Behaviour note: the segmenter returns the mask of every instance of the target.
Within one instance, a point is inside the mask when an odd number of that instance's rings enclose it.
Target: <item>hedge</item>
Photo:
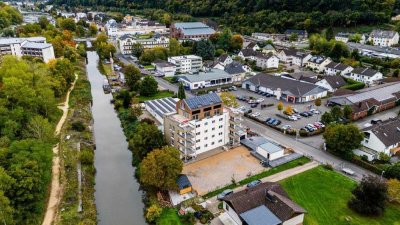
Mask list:
[[[354,90],[359,90],[365,87],[365,84],[360,82],[359,83],[349,84],[342,87],[340,88],[345,89],[356,91]]]
[[[358,157],[353,157],[351,161],[352,162],[357,165],[362,167],[370,171],[379,175],[382,173],[382,170],[379,168],[375,166],[374,165],[362,160],[357,158]]]

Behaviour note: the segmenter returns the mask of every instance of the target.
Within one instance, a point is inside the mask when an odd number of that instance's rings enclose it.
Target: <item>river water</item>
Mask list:
[[[128,149],[128,145],[122,129],[120,121],[110,101],[112,98],[112,94],[104,94],[102,87],[104,79],[97,67],[99,58],[96,52],[87,52],[88,63],[87,66],[88,77],[91,84],[91,91],[93,98],[93,103],[92,112],[94,120],[94,132],[96,144],[95,157],[96,176],[95,178],[96,184],[95,201],[98,213],[99,225],[146,225],[143,213],[144,205],[142,201],[142,193],[139,189],[139,185],[134,176],[134,169],[131,164],[132,160],[132,154]]]

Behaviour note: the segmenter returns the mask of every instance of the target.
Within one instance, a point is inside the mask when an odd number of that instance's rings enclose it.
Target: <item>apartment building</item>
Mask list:
[[[398,44],[399,40],[399,36],[398,32],[387,30],[373,30],[370,34],[369,38],[368,40],[373,42],[373,45],[385,47],[389,47]]]
[[[168,115],[164,116],[164,132],[167,143],[176,148],[181,152],[182,158],[195,157],[199,154],[227,145],[235,146],[239,144],[241,135],[245,135],[241,125],[242,117],[241,113],[233,109],[225,108],[221,99],[216,93],[212,93],[180,100],[176,104],[176,114]]]
[[[173,64],[176,65],[176,72],[179,73],[193,73],[198,72],[202,69],[203,65],[201,56],[191,55],[184,55],[182,56],[178,56],[168,57],[168,62]]]
[[[128,34],[124,34],[126,35],[123,35],[118,38],[119,46],[120,49],[122,54],[132,54],[132,50],[134,45],[136,44],[140,44],[144,49],[149,49],[157,47],[163,47],[167,48],[169,45],[169,38],[158,34],[156,34],[152,37],[148,38],[142,38],[139,36],[132,35]]]
[[[170,28],[170,32],[171,38],[180,39],[186,39],[195,40],[208,39],[211,35],[215,33],[215,30],[205,24],[201,22],[181,22],[183,23],[178,23],[172,24]]]
[[[19,57],[26,56],[37,57],[42,59],[46,63],[55,58],[54,51],[52,44],[46,43],[46,39],[43,37],[32,37],[28,38],[4,38],[0,39],[0,55],[13,55]]]

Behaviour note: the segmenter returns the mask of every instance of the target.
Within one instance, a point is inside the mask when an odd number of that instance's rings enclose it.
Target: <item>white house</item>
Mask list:
[[[378,159],[379,155],[381,152],[391,156],[395,154],[400,151],[400,118],[393,118],[362,129],[364,133],[364,139],[361,144],[365,147],[354,152],[359,155],[366,155],[370,160],[374,159]]]
[[[282,50],[278,52],[278,57],[282,62],[287,63],[293,64],[299,66],[305,66],[305,65],[312,56],[312,55],[306,52],[302,52],[297,50],[293,48],[288,48],[290,49],[282,49]]]
[[[202,69],[203,65],[201,56],[191,55],[184,55],[182,56],[176,56],[168,57],[168,62],[169,62],[176,65],[176,72],[181,73],[194,73],[198,72]]]
[[[31,37],[27,38],[0,38],[0,55],[13,55],[19,57],[26,56],[37,57],[42,59],[46,63],[55,58],[54,50],[52,44],[46,42],[46,38],[42,37]]]
[[[314,71],[319,72],[323,72],[328,64],[333,61],[328,57],[322,56],[313,56],[307,61],[306,66],[307,67]]]
[[[247,60],[252,60],[256,59],[254,57],[256,53],[253,49],[242,49],[238,54],[238,56],[244,60],[249,59]]]
[[[281,147],[271,142],[267,142],[257,147],[256,152],[268,160],[274,160],[284,156],[284,148]]]
[[[336,41],[340,41],[345,43],[349,42],[350,38],[354,35],[360,35],[361,39],[360,39],[359,43],[364,44],[365,44],[367,38],[365,34],[361,34],[349,33],[340,32],[335,35],[335,39]]]
[[[235,193],[233,193],[223,198],[223,209],[226,211],[219,217],[221,221],[227,221],[223,224],[246,225],[296,225],[303,224],[304,216],[306,212],[303,208],[291,200],[279,183],[269,182],[262,183],[254,187],[248,188]]]
[[[370,85],[374,84],[377,80],[379,80],[383,78],[383,74],[380,72],[373,69],[361,67],[357,67],[359,68],[354,68],[350,73],[344,74],[344,77],[350,78],[357,81],[365,83],[366,85]]]
[[[387,47],[392,46],[398,44],[399,40],[399,36],[398,32],[393,31],[389,30],[373,30],[370,34],[368,40],[373,42],[373,45]]]
[[[279,64],[279,58],[274,55],[271,53],[270,53],[266,55],[258,52],[259,53],[254,56],[256,62],[256,66],[263,69],[276,68],[278,68]]]
[[[315,83],[315,85],[322,87],[326,89],[330,92],[334,92],[341,87],[345,86],[347,84],[345,80],[344,80],[342,76],[325,76],[324,79],[320,80]]]
[[[353,67],[350,66],[342,63],[329,62],[331,63],[327,64],[324,71],[325,75],[333,75],[331,76],[338,75],[343,75],[349,73],[353,70]]]
[[[243,49],[253,49],[251,50],[256,51],[260,50],[260,48],[258,44],[254,42],[247,42],[243,43]]]
[[[235,82],[233,78],[235,77],[222,70],[215,69],[211,69],[203,72],[201,72],[194,74],[185,74],[181,76],[179,76],[179,81],[183,83],[186,89],[195,90],[193,89],[198,89],[215,86],[223,85],[228,84],[232,84]]]
[[[175,75],[176,71],[176,66],[173,64],[162,60],[158,60],[154,62],[151,64],[155,66],[156,73],[163,76],[170,77]]]

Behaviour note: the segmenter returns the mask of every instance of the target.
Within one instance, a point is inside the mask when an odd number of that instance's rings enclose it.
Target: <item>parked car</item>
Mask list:
[[[245,112],[246,111],[246,107],[245,106],[241,106],[237,109],[240,111]]]
[[[302,116],[305,117],[310,117],[310,116],[307,112],[303,112],[299,114]]]
[[[377,124],[383,121],[380,119],[372,119],[370,123],[373,124]]]
[[[271,118],[267,123],[266,121],[267,124],[272,125],[276,120],[277,119]]]
[[[259,98],[255,101],[259,103],[260,103],[264,101],[264,99],[263,98]]]
[[[250,115],[253,117],[257,117],[261,115],[259,112],[256,112]]]
[[[265,121],[265,123],[267,123],[271,120],[273,119],[271,118],[267,118]]]
[[[319,122],[315,122],[314,125],[316,125],[316,124],[320,126],[322,128],[326,127],[325,126],[323,123]]]
[[[295,108],[293,108],[293,112],[297,114],[300,112]]]
[[[268,93],[264,96],[267,97],[272,97],[273,95]]]
[[[249,106],[252,108],[256,108],[257,106],[257,104],[254,104],[254,103]]]
[[[311,109],[310,112],[312,112],[314,114],[320,114],[321,112],[319,110],[315,109]]]
[[[295,116],[293,115],[289,115],[291,116],[288,116],[288,119],[293,121],[297,121],[299,119]]]
[[[281,127],[283,128],[281,129],[286,130],[290,129],[293,127],[290,125],[285,125]]]
[[[233,190],[229,189],[228,189],[224,190],[224,191],[217,195],[217,199],[220,200],[221,200],[225,197],[233,193]]]
[[[253,104],[258,102],[255,100],[251,100],[251,99],[247,101],[249,104]]]
[[[255,180],[247,184],[248,189],[249,188],[254,187],[262,183],[261,180]]]
[[[270,124],[273,126],[277,126],[281,124],[281,121],[276,119],[275,121]]]

